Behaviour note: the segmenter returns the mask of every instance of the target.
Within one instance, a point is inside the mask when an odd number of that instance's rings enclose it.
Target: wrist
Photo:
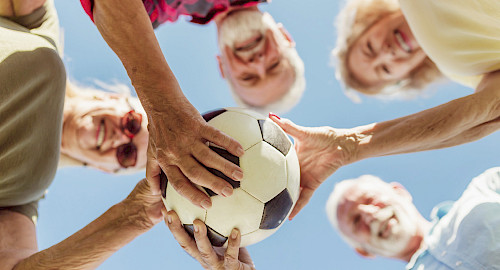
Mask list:
[[[144,206],[137,203],[127,198],[123,201],[113,206],[112,210],[119,214],[119,223],[125,228],[136,231],[143,232],[147,231],[152,228],[155,224],[149,217],[147,212]]]
[[[342,166],[353,163],[366,158],[364,149],[366,149],[367,142],[369,142],[370,136],[363,133],[356,128],[352,129],[342,129],[336,131],[337,136],[338,148],[343,152],[342,164],[339,164]]]

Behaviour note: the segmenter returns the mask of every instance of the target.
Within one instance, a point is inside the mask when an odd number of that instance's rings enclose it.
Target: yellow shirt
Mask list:
[[[423,49],[445,75],[458,82],[475,88],[484,74],[500,69],[500,0],[400,0],[401,8],[417,40]]]

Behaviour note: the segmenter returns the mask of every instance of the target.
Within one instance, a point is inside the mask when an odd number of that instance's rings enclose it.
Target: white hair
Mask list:
[[[337,212],[339,203],[344,196],[353,185],[362,182],[381,183],[388,184],[382,180],[378,177],[373,175],[363,175],[359,177],[352,179],[348,179],[341,181],[336,184],[327,201],[325,209],[328,218],[333,227],[337,230],[342,239],[347,243],[354,248],[363,248],[361,244],[353,240],[349,237],[339,228]]]
[[[275,102],[262,106],[254,106],[244,101],[236,92],[236,86],[230,77],[226,76],[226,80],[229,86],[233,98],[238,106],[254,110],[263,114],[267,114],[268,112],[283,113],[290,111],[300,100],[306,87],[305,72],[304,64],[297,51],[294,46],[284,46],[283,51],[283,56],[288,60],[294,71],[294,81],[289,90]],[[283,44],[286,40],[279,29],[277,24],[269,13],[263,13],[262,20],[269,26],[278,42],[278,44]],[[229,74],[225,63],[222,67],[225,74]]]

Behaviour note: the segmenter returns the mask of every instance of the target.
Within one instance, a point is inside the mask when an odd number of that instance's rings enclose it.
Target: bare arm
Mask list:
[[[373,124],[353,129],[359,139],[358,156],[353,162],[364,158],[437,149],[467,143],[485,136],[495,131],[499,126],[498,122],[500,117],[500,72],[495,72],[485,76],[475,93],[449,102],[445,104],[411,115],[393,120]]]
[[[27,218],[16,213],[10,212],[3,218],[0,214],[0,224],[5,225],[0,227],[1,248],[0,252],[1,270],[40,269],[95,269],[111,255],[139,235],[147,231],[162,219],[161,211],[162,203],[159,197],[151,195],[147,181],[143,180],[139,183],[131,194],[125,200],[111,208],[98,218],[76,233],[56,245],[36,253],[36,240],[33,223]],[[11,219],[17,215],[17,222]]]
[[[29,14],[44,4],[46,0],[0,0],[0,16],[21,16]]]
[[[207,124],[196,109],[191,105],[182,92],[176,79],[165,59],[152,28],[150,20],[141,0],[95,0],[93,12],[95,24],[105,40],[121,60],[148,116],[149,143],[148,160],[146,176],[152,182],[159,177],[161,168],[177,191],[196,205],[206,208],[211,206],[210,198],[192,185],[190,181],[209,188],[220,195],[225,190],[224,195],[232,195],[232,185],[212,174],[201,165],[213,168],[236,180],[242,179],[242,170],[237,166],[219,156],[206,145],[208,141],[225,148],[234,155],[241,156],[244,151],[239,143],[225,134]],[[159,187],[153,188],[159,193]]]

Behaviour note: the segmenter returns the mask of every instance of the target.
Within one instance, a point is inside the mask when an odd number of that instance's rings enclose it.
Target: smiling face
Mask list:
[[[117,159],[117,150],[127,144],[131,142],[137,147],[137,158],[135,164],[130,167],[144,168],[146,161],[146,155],[148,139],[147,124],[147,118],[143,114],[140,126],[136,126],[134,132],[139,131],[134,135],[130,134],[130,129],[124,128],[124,122],[127,122],[125,116],[132,110],[126,98],[121,96],[103,93],[97,100],[81,100],[77,102],[72,102],[71,110],[65,118],[63,125],[62,143],[61,152],[92,167],[100,169],[107,172],[114,172],[122,168]],[[138,110],[134,113],[139,114],[143,110]],[[127,164],[132,165],[132,161]]]
[[[405,254],[410,247],[412,248],[412,240],[418,235],[417,226],[418,216],[415,208],[411,201],[411,196],[400,185],[390,184],[383,182],[365,182],[359,181],[353,183],[343,194],[340,199],[337,208],[337,213],[338,227],[345,237],[358,244],[358,252],[368,254],[378,255],[396,258],[402,254]]]
[[[219,65],[223,77],[230,81],[230,85],[241,100],[254,107],[262,107],[276,101],[288,92],[295,80],[295,72],[285,52],[286,49],[294,48],[294,44],[286,31],[280,25],[276,24],[269,14],[264,14],[255,8],[245,8],[229,12],[218,24],[220,57],[218,56]]]
[[[379,20],[367,29],[353,44],[348,52],[347,61],[347,68],[358,81],[367,86],[381,86],[389,83],[393,83],[408,77],[410,73],[422,63],[426,57],[425,53],[420,47],[409,27],[401,11],[397,11],[386,16]]]

